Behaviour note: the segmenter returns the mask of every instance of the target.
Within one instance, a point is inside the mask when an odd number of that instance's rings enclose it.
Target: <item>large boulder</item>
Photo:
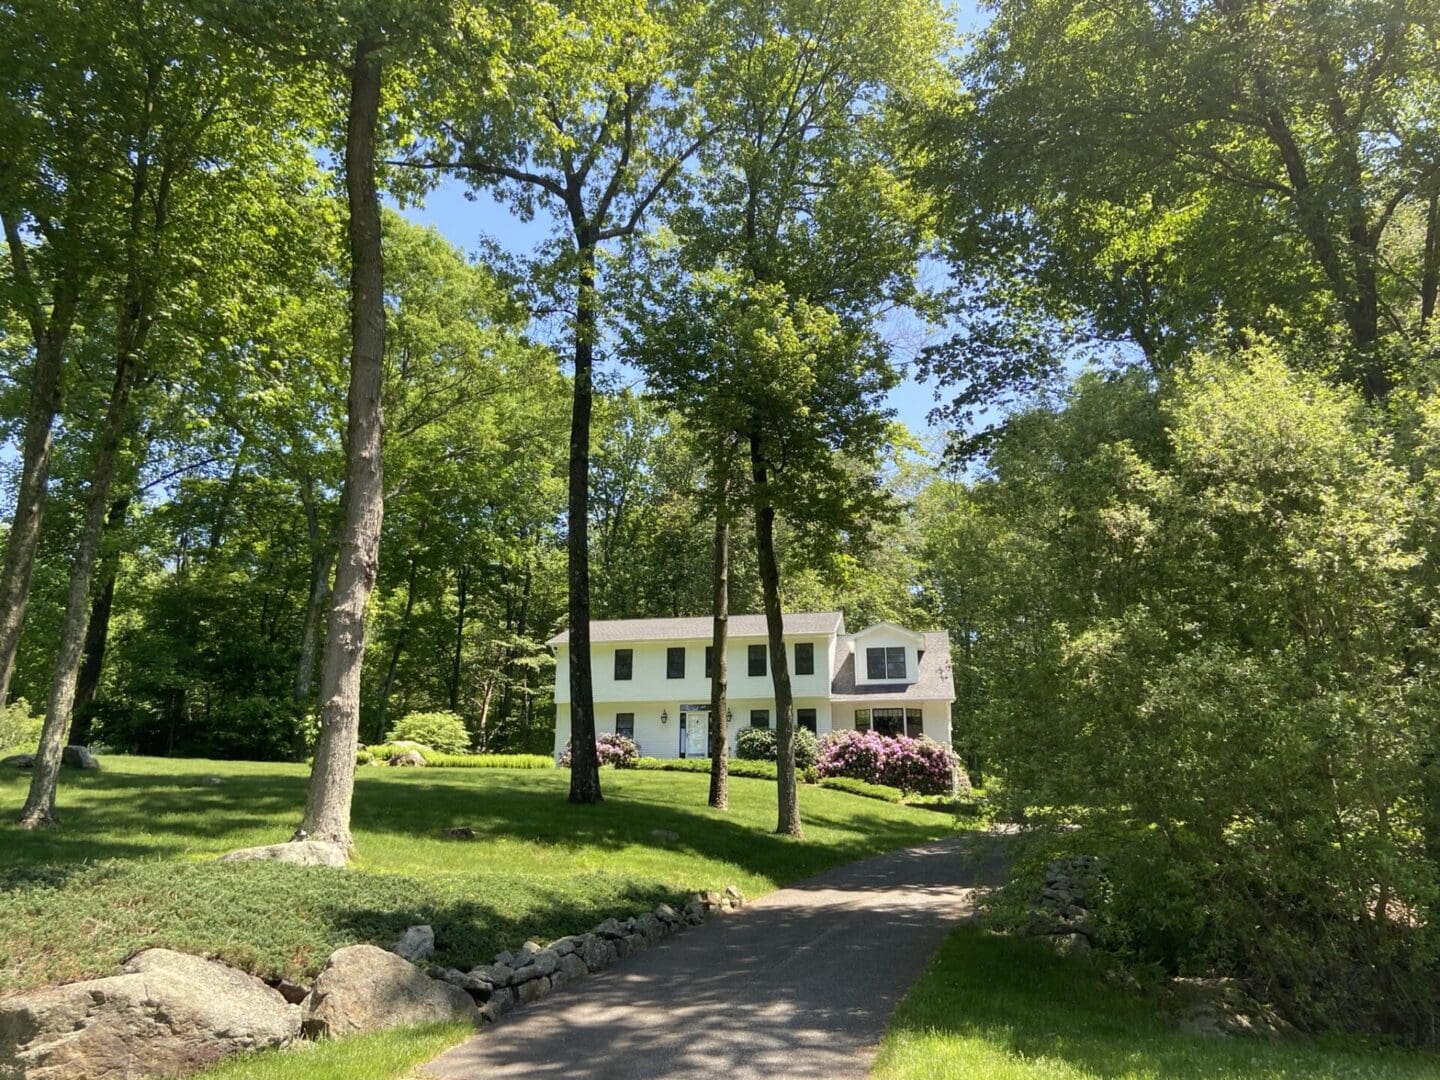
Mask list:
[[[391,767],[424,767],[427,763],[422,754],[417,750],[408,750],[390,758],[387,764]]]
[[[80,982],[0,999],[0,1077],[34,1080],[112,1080],[149,1075],[175,1075],[204,1067],[232,1053],[289,1044],[300,1032],[301,1010],[258,979],[217,962],[164,949],[150,949],[133,957],[117,976]]]
[[[339,846],[326,841],[312,840],[302,840],[237,850],[222,856],[219,861],[274,861],[305,866],[345,867],[347,863],[346,854]]]
[[[98,760],[88,747],[77,745],[64,746],[62,753],[62,765],[85,770],[97,770],[101,767]]]
[[[391,1028],[460,1020],[479,1023],[480,1015],[468,991],[433,978],[396,954],[372,945],[357,945],[338,950],[329,957],[304,1006],[304,1028],[309,1035],[337,1037]]]
[[[21,753],[0,759],[0,766],[19,769],[33,769],[37,755],[31,753]]]

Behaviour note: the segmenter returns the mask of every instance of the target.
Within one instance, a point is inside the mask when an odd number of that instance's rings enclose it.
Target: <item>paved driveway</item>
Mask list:
[[[762,898],[739,913],[716,917],[513,1014],[425,1067],[421,1075],[440,1078],[551,1077],[572,1080],[638,1080],[642,1078],[818,1078],[864,1077],[893,1010],[953,926],[972,912],[978,886],[997,884],[1004,860],[988,837],[969,835],[879,856],[833,870]]]

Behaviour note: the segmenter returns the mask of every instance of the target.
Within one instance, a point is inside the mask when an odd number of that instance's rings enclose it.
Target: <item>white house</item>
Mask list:
[[[948,633],[920,633],[882,622],[848,635],[840,612],[786,614],[784,638],[798,725],[818,734],[847,728],[926,737],[948,746],[951,740],[950,708],[954,698]],[[708,751],[712,619],[708,617],[598,621],[591,622],[593,683],[597,733],[617,732],[634,738],[642,755],[657,757],[706,757]],[[729,621],[728,670],[730,753],[735,753],[734,732],[746,726],[774,727],[775,707],[764,615],[733,615]],[[556,651],[556,754],[560,754],[571,737],[568,633],[561,633],[548,642]]]

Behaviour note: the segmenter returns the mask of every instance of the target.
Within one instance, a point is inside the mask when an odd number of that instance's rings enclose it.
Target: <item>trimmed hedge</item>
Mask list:
[[[642,757],[633,763],[633,768],[645,770],[702,773],[708,774],[711,766],[709,758],[667,759]],[[728,775],[774,781],[777,777],[777,765],[772,761],[752,761],[732,758],[729,762]]]
[[[468,768],[550,769],[554,767],[554,760],[547,755],[525,754],[460,754],[444,753],[425,747],[396,747],[386,743],[362,748],[357,758],[364,764],[370,761],[387,762],[390,758],[413,749],[432,767]]]
[[[778,761],[778,744],[775,732],[767,728],[749,727],[738,730],[736,740],[736,755],[739,759]],[[797,769],[803,770],[816,765],[819,749],[817,737],[807,729],[797,727],[794,738],[795,761]]]
[[[859,796],[881,800],[886,802],[898,804],[904,800],[903,792],[897,788],[847,777],[832,777],[821,778],[818,784],[822,787],[843,791]]]

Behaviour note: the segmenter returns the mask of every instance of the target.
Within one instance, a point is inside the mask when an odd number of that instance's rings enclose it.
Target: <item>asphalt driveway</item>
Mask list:
[[[1004,857],[989,836],[972,834],[865,859],[767,895],[738,913],[716,917],[515,1013],[426,1066],[421,1075],[434,1078],[551,1077],[578,1080],[640,1080],[644,1078],[861,1078],[867,1073],[892,1012],[954,925],[973,913],[977,888],[999,883]]]

